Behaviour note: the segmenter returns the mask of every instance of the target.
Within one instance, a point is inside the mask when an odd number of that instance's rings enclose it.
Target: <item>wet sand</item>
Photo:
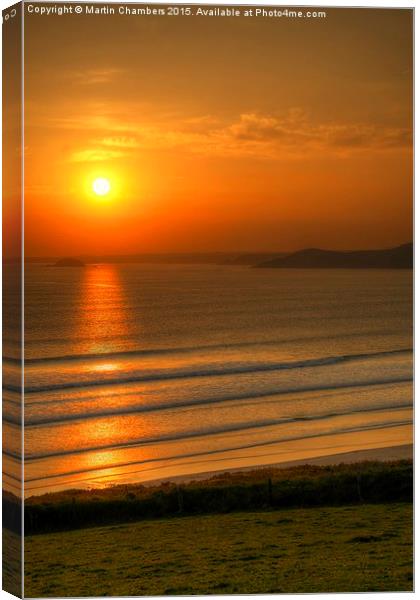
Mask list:
[[[226,472],[250,471],[255,469],[267,467],[286,468],[305,464],[318,465],[331,465],[343,463],[347,464],[368,461],[381,461],[383,462],[408,459],[409,460],[414,458],[414,447],[412,443],[400,445],[373,448],[309,457],[307,458],[267,464],[258,466],[226,469],[196,474],[192,475],[167,478],[145,482],[144,485],[154,485],[160,481],[169,481],[186,482],[194,480],[204,480],[221,473]]]

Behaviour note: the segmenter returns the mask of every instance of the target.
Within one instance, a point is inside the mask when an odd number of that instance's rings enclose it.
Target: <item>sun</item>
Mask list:
[[[92,188],[95,194],[100,196],[104,196],[108,194],[109,193],[111,189],[111,185],[109,180],[101,177],[102,178],[97,178],[93,181],[92,186]]]

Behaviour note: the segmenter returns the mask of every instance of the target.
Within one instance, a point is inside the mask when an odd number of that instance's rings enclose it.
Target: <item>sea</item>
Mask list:
[[[50,264],[25,265],[24,474],[26,496],[73,488],[87,488],[197,476],[241,468],[254,468],[362,450],[402,446],[412,442],[412,271],[360,269],[263,269],[229,265],[99,264],[76,268],[55,267]],[[17,460],[19,440],[19,372],[16,359],[16,340],[6,339],[3,350],[5,356],[4,435],[9,445],[7,461]],[[12,468],[8,482],[13,487]]]

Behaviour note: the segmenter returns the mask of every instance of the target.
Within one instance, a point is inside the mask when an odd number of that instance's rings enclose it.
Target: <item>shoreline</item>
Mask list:
[[[111,483],[105,486],[75,487],[38,494],[32,494],[24,499],[31,504],[46,496],[58,498],[76,492],[83,495],[96,492],[102,494],[124,488],[128,493],[131,489],[144,488],[157,488],[162,486],[179,485],[194,483],[203,483],[224,476],[234,476],[259,474],[269,471],[285,472],[296,467],[311,466],[332,466],[361,464],[365,462],[397,462],[403,460],[414,460],[414,447],[413,443],[393,446],[386,446],[379,448],[364,449],[324,455],[289,461],[220,469],[200,472],[184,475],[171,476],[143,481],[133,481],[121,483]]]
[[[163,483],[188,483],[194,481],[203,481],[219,475],[230,473],[253,472],[268,469],[285,469],[305,465],[325,466],[329,465],[348,464],[353,464],[366,461],[377,461],[382,462],[395,461],[407,459],[414,459],[414,444],[410,443],[402,445],[343,452],[325,455],[304,459],[293,460],[285,462],[263,464],[258,466],[239,467],[185,475],[155,479],[140,483],[145,486],[154,486]],[[131,483],[128,486],[137,484]]]
[[[327,436],[328,441],[326,445],[324,436],[309,438],[303,447],[301,439],[261,446],[252,458],[231,452],[227,452],[220,461],[220,468],[215,468],[215,464],[181,462],[168,468],[158,463],[157,470],[166,472],[153,474],[155,467],[149,473],[133,471],[122,474],[107,481],[100,481],[104,475],[88,480],[74,480],[70,486],[68,481],[66,486],[57,485],[49,489],[37,488],[25,489],[25,499],[64,493],[68,490],[93,491],[106,490],[121,486],[134,487],[141,485],[147,488],[171,483],[179,484],[205,480],[225,473],[254,472],[267,469],[280,470],[303,465],[330,465],[366,461],[389,461],[413,458],[412,425],[400,425],[392,428],[392,436],[389,429],[380,429],[369,431],[371,439],[367,440],[363,432],[350,432]]]

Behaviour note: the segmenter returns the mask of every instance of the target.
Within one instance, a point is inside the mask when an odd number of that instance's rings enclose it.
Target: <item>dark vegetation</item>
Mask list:
[[[10,492],[3,490],[2,497],[2,511],[3,527],[21,536],[22,529],[21,525],[22,505],[22,501],[20,499]]]
[[[253,471],[220,474],[204,481],[193,481],[180,485],[169,482],[153,485],[112,486],[101,490],[71,490],[29,498],[25,503],[25,535],[166,517],[297,507],[336,506],[353,504],[399,502],[412,502],[412,486],[413,468],[412,461],[403,460],[385,463],[381,462],[367,462],[329,466],[303,466],[286,469],[270,468]],[[5,511],[13,510],[13,502],[9,501]]]
[[[347,252],[318,249],[307,249],[296,252],[283,257],[262,262],[256,265],[259,268],[374,268],[397,269],[405,269],[413,267],[413,244],[409,243],[394,248],[379,250],[351,251]]]

